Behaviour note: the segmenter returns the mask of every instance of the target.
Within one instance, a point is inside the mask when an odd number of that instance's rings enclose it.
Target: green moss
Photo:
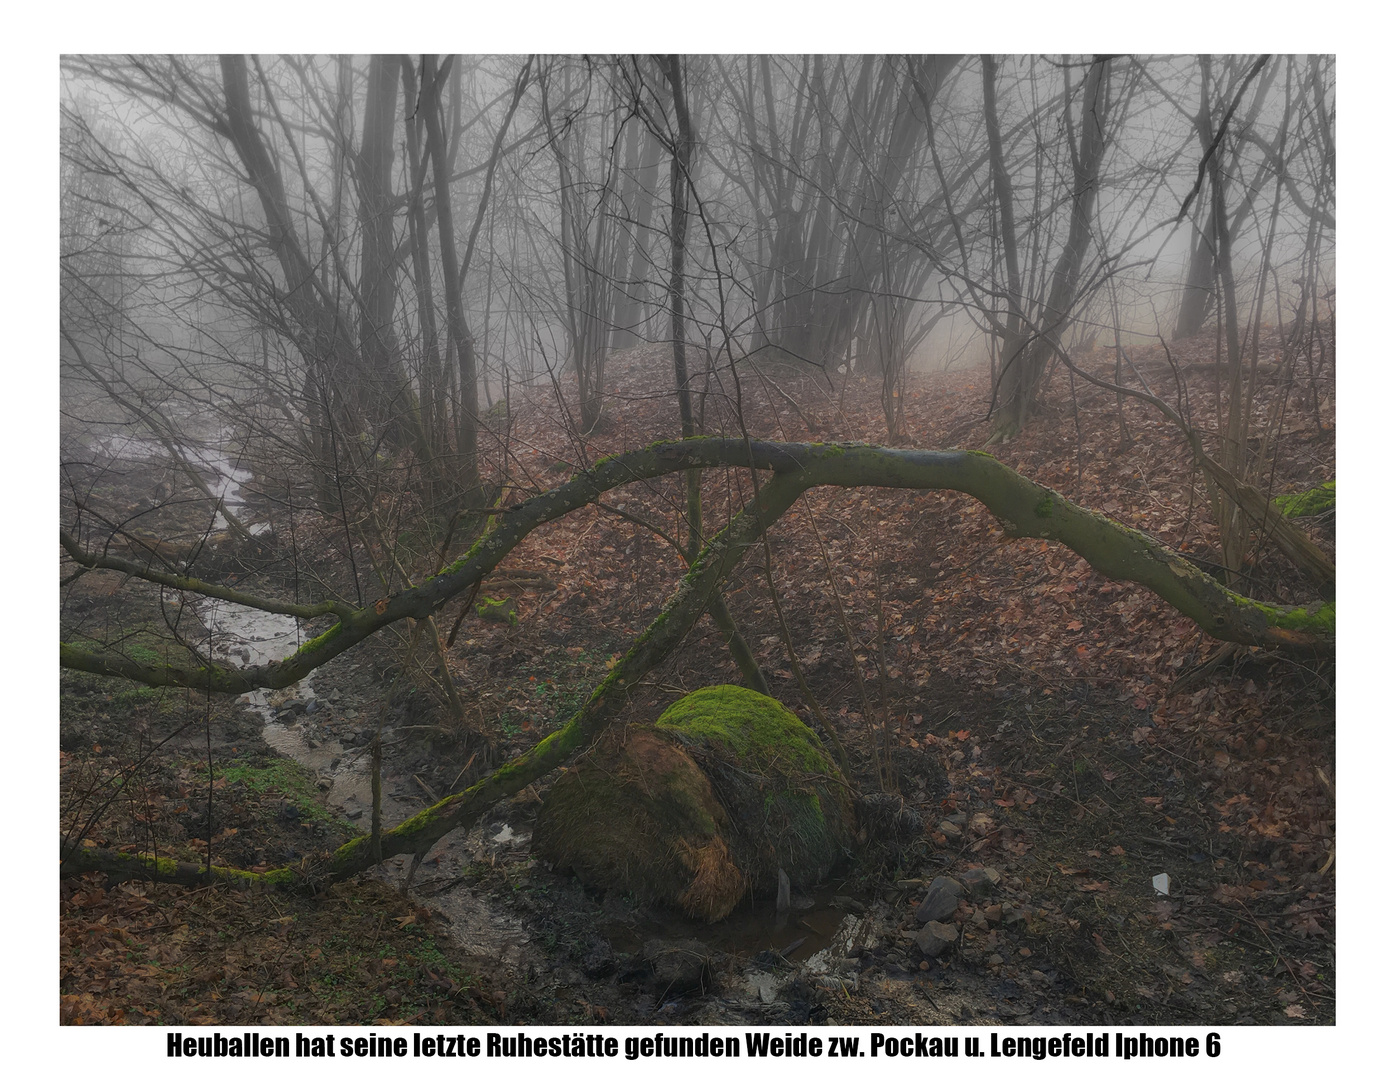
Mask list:
[[[154,650],[143,645],[134,644],[127,647],[126,651],[128,656],[135,661],[152,667],[164,663],[165,658]]]
[[[187,874],[188,868],[172,858],[120,852],[104,852],[105,860],[101,865],[104,870],[122,876],[144,877],[148,875],[158,879],[174,881]],[[287,867],[265,872],[248,871],[214,864],[211,878],[231,883],[240,887],[255,886],[283,886],[292,884],[296,878],[295,869]]]
[[[720,745],[730,753],[735,763],[743,767],[766,767],[776,764],[801,771],[823,774],[829,763],[812,731],[778,701],[745,687],[724,685],[703,688],[677,701],[664,712],[656,723],[657,729],[673,731],[686,739]]]
[[[1051,495],[1047,494],[1038,502],[1034,508],[1034,513],[1036,517],[1043,519],[1050,519],[1053,513],[1053,500]]]
[[[262,766],[240,763],[227,766],[215,773],[231,784],[241,783],[249,790],[258,794],[279,793],[293,803],[298,809],[302,817],[329,822],[338,822],[337,818],[324,808],[319,799],[315,777],[305,768],[290,758],[277,758]]]
[[[1335,603],[1324,603],[1305,609],[1299,608],[1283,614],[1278,623],[1282,628],[1318,631],[1328,634],[1335,634]]]
[[[1289,517],[1315,516],[1335,509],[1335,480],[1324,483],[1301,493],[1275,496],[1274,502],[1284,516]]]
[[[480,603],[476,605],[476,614],[485,621],[501,623],[511,626],[517,626],[519,622],[516,611],[516,602],[511,598],[507,597],[500,599],[483,596]]]
[[[437,815],[434,811],[434,807],[428,807],[391,830],[394,836],[404,839],[419,834],[436,820]],[[371,835],[354,839],[351,843],[365,845],[371,843]]]
[[[669,734],[689,750],[707,773],[733,820],[727,839],[738,864],[758,889],[774,883],[778,869],[784,869],[796,885],[808,885],[821,879],[837,861],[850,841],[854,815],[837,767],[821,747],[814,733],[778,701],[747,688],[729,685],[704,688],[677,701],[658,719],[655,730]]]
[[[433,581],[449,577],[460,572],[466,568],[471,561],[481,556],[488,536],[487,532],[476,539],[468,550],[431,579]]]
[[[1257,609],[1263,613],[1269,625],[1282,629],[1327,635],[1335,635],[1335,603],[1319,603],[1306,608],[1298,607],[1288,609],[1262,603],[1242,596],[1232,595],[1232,599],[1239,606]]]
[[[340,621],[321,634],[303,644],[294,655],[305,654],[316,650],[326,645],[343,631],[344,624]]]

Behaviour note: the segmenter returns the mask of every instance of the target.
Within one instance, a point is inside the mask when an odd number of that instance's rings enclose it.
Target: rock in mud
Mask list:
[[[714,982],[712,963],[714,955],[710,949],[695,939],[672,941],[656,939],[646,943],[643,950],[644,960],[652,971],[654,991],[660,1000],[695,993],[704,993]]]
[[[953,914],[957,909],[960,898],[965,895],[965,888],[952,878],[941,876],[934,879],[925,898],[918,907],[915,913],[917,920],[923,923],[941,920]]]
[[[914,935],[914,940],[922,955],[928,959],[937,957],[958,940],[958,932],[955,926],[937,921],[930,921]]]
[[[614,971],[616,964],[614,953],[610,943],[604,940],[598,940],[586,953],[582,959],[580,964],[582,972],[589,978],[594,980],[604,977]]]
[[[773,896],[782,867],[795,889],[817,884],[829,874],[851,844],[854,814],[836,767],[807,727],[775,700],[741,687],[721,686],[698,691],[675,702],[654,725],[635,725],[607,734],[556,782],[538,813],[534,836],[534,852],[560,869],[572,868],[585,883],[600,888],[618,888],[710,921],[724,918],[748,892]]]
[[[985,867],[967,870],[961,876],[963,882],[968,888],[974,897],[984,897],[990,894],[1001,879],[1000,872],[992,868]]]

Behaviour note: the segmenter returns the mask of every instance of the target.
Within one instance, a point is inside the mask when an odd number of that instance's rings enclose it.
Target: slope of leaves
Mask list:
[[[817,489],[806,495],[729,582],[726,598],[778,696],[812,723],[816,712],[800,691],[785,636],[820,708],[849,749],[858,782],[867,791],[891,782],[928,820],[925,840],[896,872],[915,876],[989,865],[1004,875],[997,895],[960,906],[961,963],[1000,975],[1022,993],[1004,996],[997,1016],[1024,1015],[1022,1002],[1064,996],[1100,1005],[1121,1019],[1194,1021],[1199,1015],[1286,1022],[1332,1017],[1334,904],[1333,666],[1220,645],[1140,587],[1108,581],[1067,550],[1039,540],[1010,540],[977,501],[953,493]],[[472,992],[466,964],[431,968],[453,988],[440,1002],[393,983],[393,971],[417,971],[413,939],[395,939],[390,955],[338,937],[313,901],[83,882],[64,887],[64,1017],[79,1022],[427,1019],[443,1008],[496,1008],[495,990]],[[442,634],[459,626],[448,664],[476,740],[425,775],[456,790],[565,720],[661,604],[683,573],[685,495],[681,476],[632,485],[532,533],[479,592],[513,600],[518,623],[485,621],[473,596],[441,613]],[[1147,404],[1100,390],[1056,370],[1036,424],[995,453],[1021,472],[1209,564],[1220,556],[1203,486],[1182,435]],[[601,456],[675,434],[679,425],[663,349],[649,346],[613,357],[607,422],[586,438],[559,424],[555,396],[515,394],[508,422],[491,428],[504,505],[546,488]],[[712,372],[699,400],[708,434],[875,442],[885,431],[877,383],[857,377],[742,369],[740,411],[731,371]],[[1332,387],[1320,369],[1306,384],[1260,387],[1256,413],[1274,417],[1272,492],[1298,491],[1334,477]],[[986,374],[951,372],[913,378],[903,396],[905,440],[929,448],[980,445],[985,437]],[[739,676],[708,622],[633,695],[625,719],[653,718],[675,694]],[[1197,341],[1132,357],[1152,385],[1184,390],[1194,418],[1217,414],[1212,342]],[[1281,558],[1260,545],[1245,573],[1252,596],[1290,603],[1313,598]],[[718,529],[751,493],[751,476],[710,471],[702,477],[707,531]],[[333,893],[324,905],[360,904],[386,928],[413,914],[385,894]],[[259,799],[248,823],[219,822],[219,838],[248,867],[278,860],[263,843],[239,852],[225,830],[269,827]],[[305,520],[298,558],[329,567],[342,540]],[[880,1014],[865,996],[827,996],[829,1016],[859,1023]],[[241,927],[221,953],[201,930],[221,920]],[[133,817],[93,842],[135,843],[140,833]],[[188,801],[176,766],[161,797],[174,809]],[[327,969],[356,989],[339,996],[315,980]],[[1112,357],[1078,359],[1100,377],[1114,377]],[[1330,521],[1316,521],[1312,537],[1332,551]],[[1150,885],[1160,871],[1175,883],[1164,899]],[[175,937],[171,926],[191,926],[197,946]]]

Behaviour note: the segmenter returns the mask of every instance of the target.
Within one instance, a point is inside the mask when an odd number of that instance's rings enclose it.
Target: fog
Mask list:
[[[75,437],[92,424],[126,423],[172,437],[196,415],[204,426],[259,426],[306,463],[323,462],[327,443],[411,446],[418,458],[474,462],[481,419],[514,392],[550,394],[561,422],[588,431],[607,410],[609,357],[636,347],[661,366],[681,324],[690,380],[732,365],[774,365],[821,377],[852,372],[894,388],[911,373],[989,364],[996,382],[1081,347],[1132,347],[1214,328],[1220,298],[1233,305],[1235,325],[1300,323],[1331,314],[1334,237],[1334,65],[1331,57],[699,56],[669,62],[663,57],[70,57],[62,62],[62,294],[64,431]]]

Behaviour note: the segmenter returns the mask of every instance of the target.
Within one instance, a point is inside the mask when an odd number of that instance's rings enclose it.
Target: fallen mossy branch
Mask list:
[[[1326,482],[1300,493],[1275,496],[1273,501],[1285,517],[1303,517],[1320,515],[1335,510],[1335,480]]]
[[[621,708],[628,691],[677,646],[707,608],[720,585],[767,526],[779,518],[808,486],[798,474],[772,478],[734,520],[707,544],[665,606],[567,724],[468,789],[439,802],[378,837],[375,852],[372,836],[364,835],[345,844],[315,870],[316,883],[342,880],[398,854],[424,853],[442,837],[457,828],[468,827],[496,802],[525,788],[594,742]],[[144,876],[170,881],[176,868],[169,860],[147,860],[121,865],[144,866]],[[107,867],[93,865],[86,849],[78,849],[62,868],[63,875]],[[285,868],[249,877],[288,885],[296,876],[293,869]],[[249,880],[247,872],[238,872],[237,881]]]
[[[218,882],[241,888],[289,886],[304,875],[297,868],[285,867],[263,872],[246,871],[222,866],[207,867],[203,864],[179,861],[143,853],[128,853],[95,847],[60,843],[60,875],[64,877],[91,872],[104,872],[112,882],[130,879],[154,880],[192,886]]]
[[[898,450],[864,445],[787,444],[716,439],[696,439],[658,444],[612,458],[565,485],[504,512],[501,524],[440,575],[369,608],[354,612],[284,662],[240,671],[197,669],[247,680],[235,689],[286,685],[390,621],[427,616],[485,575],[532,529],[596,498],[603,491],[626,482],[699,467],[744,466],[775,473],[742,512],[704,548],[662,610],[567,724],[465,791],[442,800],[380,836],[378,852],[367,835],[349,841],[316,868],[316,881],[342,880],[394,855],[424,853],[448,832],[473,824],[490,806],[526,787],[592,744],[621,709],[627,692],[685,638],[747,549],[810,487],[823,485],[959,490],[984,502],[1011,535],[1053,539],[1068,546],[1106,576],[1144,584],[1214,637],[1248,644],[1325,651],[1335,646],[1335,605],[1328,603],[1305,608],[1261,604],[1230,591],[1179,555],[1144,534],[1070,502],[1052,490],[1027,479],[987,454],[969,451]],[[160,670],[91,654],[99,663],[82,669],[111,674]],[[284,868],[251,877],[285,883],[295,879],[296,870]],[[165,678],[192,678],[191,670],[164,668]],[[161,878],[171,869],[154,862],[146,871]],[[64,645],[63,663],[69,667],[70,653],[83,652]],[[75,868],[88,858],[77,851]]]
[[[499,525],[441,573],[366,608],[313,606],[319,614],[335,614],[339,621],[284,660],[238,670],[205,664],[156,666],[62,642],[59,661],[64,667],[132,679],[152,686],[179,685],[232,694],[291,685],[319,666],[395,621],[426,618],[484,578],[535,528],[595,501],[602,493],[622,484],[695,468],[746,467],[797,476],[804,487],[823,485],[958,490],[983,501],[1011,535],[1047,538],[1066,544],[1108,577],[1144,584],[1215,638],[1246,644],[1323,651],[1335,647],[1335,606],[1327,603],[1305,608],[1257,604],[1229,590],[1154,539],[1075,504],[981,452],[911,450],[862,445],[782,443],[702,438],[660,443],[609,458],[560,487],[499,512]],[[198,594],[233,599],[229,591],[194,579],[155,572],[123,560],[83,556],[84,562]],[[295,607],[238,593],[235,601],[270,611]]]
[[[278,601],[208,582],[186,575],[167,573],[137,562],[110,555],[95,555],[85,552],[74,537],[60,530],[60,542],[68,556],[81,566],[90,569],[108,569],[183,592],[191,592],[276,614],[283,614],[305,619],[312,619],[332,614],[342,618],[354,613],[356,609],[340,601],[327,600],[314,604],[301,604]]]

